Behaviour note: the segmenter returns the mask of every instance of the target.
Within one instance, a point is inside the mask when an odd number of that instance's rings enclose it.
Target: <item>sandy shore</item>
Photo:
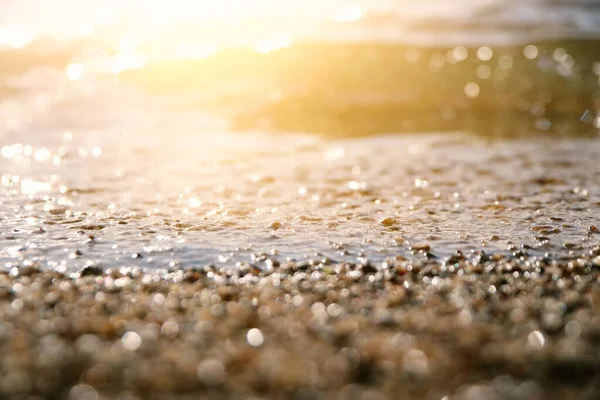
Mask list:
[[[121,399],[368,399],[596,399],[600,393],[600,251],[597,143],[592,140],[480,142],[465,136],[384,137],[305,147],[294,154],[294,164],[286,151],[261,152],[233,164],[237,170],[260,175],[247,179],[226,162],[193,168],[200,138],[181,135],[182,141],[169,141],[173,149],[142,141],[148,150],[114,154],[118,146],[103,145],[102,158],[71,158],[56,166],[62,184],[54,191],[45,164],[24,152],[4,160],[8,168],[31,166],[26,175],[5,180],[2,210],[0,293],[0,399]],[[266,138],[264,143],[279,149],[296,138]],[[113,180],[121,165],[130,169],[127,175]],[[17,145],[3,149],[7,156],[22,149]],[[181,190],[180,183],[203,185]]]
[[[413,246],[414,257],[380,265],[336,263],[326,258],[315,257],[310,263],[286,263],[266,254],[257,255],[255,264],[240,264],[230,269],[204,268],[146,273],[134,268],[104,271],[93,267],[68,275],[40,271],[34,266],[15,267],[0,274],[0,299],[1,397],[9,399],[224,399],[440,399],[448,396],[453,399],[592,399],[599,395],[600,278],[600,245],[582,254],[577,251],[559,259],[528,256],[526,248],[513,246],[507,255],[488,255],[484,253],[457,254],[441,259],[430,258],[428,246]]]

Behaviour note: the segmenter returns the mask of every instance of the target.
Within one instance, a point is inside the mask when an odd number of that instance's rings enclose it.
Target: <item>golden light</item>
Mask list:
[[[215,43],[194,43],[184,42],[177,47],[177,55],[179,58],[190,59],[203,59],[215,54],[218,50],[219,46]]]
[[[261,40],[256,43],[254,47],[256,51],[260,53],[265,54],[284,48],[289,47],[291,43],[291,38],[284,36],[274,38]]]
[[[342,0],[333,2],[308,1],[238,0],[59,0],[48,10],[43,26],[21,24],[0,27],[0,46],[20,48],[39,37],[50,36],[65,38],[89,38],[107,51],[110,61],[99,68],[88,59],[73,58],[65,71],[69,80],[76,81],[90,74],[99,73],[117,74],[123,71],[142,67],[149,63],[170,59],[201,59],[210,57],[222,49],[234,47],[245,47],[262,54],[270,53],[287,47],[304,35],[316,35],[321,26],[329,22],[345,23],[358,21],[364,17],[365,9],[358,3],[346,2]]]
[[[92,36],[95,30],[95,26],[93,24],[89,23],[85,23],[80,26],[79,31],[79,35],[83,37],[87,37]]]
[[[363,16],[363,11],[360,6],[354,5],[350,5],[348,6],[343,6],[334,11],[332,18],[335,22],[345,23],[348,22],[355,22],[360,20]]]
[[[125,37],[120,40],[119,47],[121,52],[124,53],[130,53],[134,52],[137,46],[137,42],[135,38],[131,37]]]
[[[4,47],[21,48],[25,46],[35,38],[35,33],[34,29],[26,25],[9,25],[5,26],[0,26],[0,47]]]
[[[66,71],[65,70],[68,79],[72,81],[80,80],[83,76],[83,71],[84,73],[83,66],[79,63],[72,63],[67,66]]]
[[[480,92],[480,89],[479,85],[473,82],[469,82],[471,83],[466,84],[464,90],[466,95],[470,98],[474,98],[478,96]]]
[[[223,0],[219,1],[199,0],[123,0],[118,7],[110,7],[95,0],[88,0],[87,3],[96,5],[96,12],[91,18],[74,21],[64,21],[65,25],[76,22],[76,36],[97,38],[110,49],[110,65],[105,72],[111,74],[117,74],[123,71],[142,67],[149,63],[171,59],[202,59],[210,57],[223,48],[240,47],[252,49],[258,53],[266,54],[288,47],[300,33],[310,31],[307,27],[314,22],[315,15],[321,15],[326,20],[330,18],[331,6],[319,6],[316,2],[304,5],[297,2],[262,0]],[[80,80],[88,71],[100,72],[81,60],[73,59],[66,72],[70,80]],[[338,17],[348,21],[356,19],[362,11],[353,6],[337,9]],[[74,18],[64,15],[59,18]]]
[[[120,53],[115,56],[112,60],[111,65],[111,72],[115,74],[128,70],[140,68],[146,65],[148,61],[148,57],[146,55],[139,53]]]
[[[156,36],[157,30],[169,26],[169,31],[161,40],[178,45],[185,43],[192,43],[247,44],[255,44],[262,40],[293,34],[305,21],[300,3],[294,2],[263,0],[223,0],[219,1],[207,0],[173,0],[169,1],[157,0],[130,0],[123,6],[122,17],[126,25],[142,36]]]

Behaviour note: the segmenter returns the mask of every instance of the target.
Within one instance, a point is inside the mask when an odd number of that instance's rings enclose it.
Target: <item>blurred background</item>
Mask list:
[[[466,130],[495,135],[551,131],[563,134],[593,133],[600,125],[596,117],[599,100],[600,48],[596,39],[600,31],[600,4],[587,0],[539,0],[527,1],[493,0],[447,2],[442,0],[311,1],[231,0],[222,1],[60,0],[50,3],[39,0],[0,0],[0,96],[29,93],[29,106],[39,107],[83,96],[88,97],[126,88],[154,95],[180,109],[203,110],[224,119],[228,127],[235,130],[301,131],[340,136],[386,132]],[[17,128],[29,112],[11,103],[2,103],[0,113],[5,126]]]

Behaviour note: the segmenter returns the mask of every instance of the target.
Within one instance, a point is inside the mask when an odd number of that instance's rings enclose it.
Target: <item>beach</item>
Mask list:
[[[0,398],[20,400],[197,399],[474,400],[595,399],[600,396],[600,58],[595,7],[587,2],[483,2],[463,8],[435,2],[389,2],[279,7],[250,2],[230,15],[224,5],[212,8],[176,0],[168,10],[159,3],[124,3],[112,20],[96,21],[86,13],[102,4],[88,1],[54,18],[0,1],[0,58],[0,108]]]
[[[3,215],[3,226],[11,226],[2,235],[4,270],[1,275],[2,315],[2,391],[4,398],[116,398],[120,399],[221,398],[367,399],[402,398],[513,399],[594,398],[597,392],[598,278],[600,251],[597,210],[600,203],[598,148],[592,138],[491,140],[449,133],[414,137],[380,136],[310,144],[311,138],[298,137],[293,163],[287,153],[268,152],[259,156],[246,147],[246,161],[223,162],[189,170],[186,182],[197,181],[199,185],[170,196],[150,197],[158,184],[125,184],[137,192],[126,201],[104,204],[111,191],[89,186],[12,197],[15,213]],[[121,161],[164,183],[164,166],[177,167],[172,157],[184,157],[185,152],[161,147],[147,165],[130,153]],[[59,164],[60,176],[82,179],[84,167],[102,159],[75,158],[70,166]],[[95,167],[94,184],[103,188],[114,175]],[[223,184],[223,175],[234,181],[225,187],[203,188],[210,176]],[[227,172],[234,168],[254,172],[249,175]]]

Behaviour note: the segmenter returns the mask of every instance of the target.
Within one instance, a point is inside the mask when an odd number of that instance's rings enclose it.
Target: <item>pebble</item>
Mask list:
[[[382,225],[387,227],[395,225],[397,222],[395,218],[391,217],[387,217],[385,218],[380,220],[379,223]]]
[[[86,276],[95,276],[102,275],[103,273],[103,269],[99,267],[92,265],[88,265],[79,270],[79,275],[83,277]]]
[[[283,226],[283,224],[282,223],[278,221],[273,221],[269,226],[270,229],[277,230],[281,229]]]
[[[425,243],[418,243],[410,246],[410,250],[414,252],[420,252],[427,253],[430,251],[431,247],[429,244]]]
[[[331,260],[328,264],[306,263],[309,273],[291,260],[281,264],[282,272],[252,275],[248,265],[238,265],[232,269],[207,269],[139,272],[133,268],[103,270],[91,264],[70,275],[36,269],[26,274],[0,272],[0,286],[13,289],[0,295],[0,306],[5,305],[4,317],[0,324],[0,350],[4,356],[0,368],[3,377],[24,376],[35,370],[41,380],[55,382],[35,392],[47,398],[59,398],[66,388],[87,384],[101,398],[109,398],[115,389],[143,398],[171,398],[177,385],[188,394],[198,394],[209,388],[218,388],[225,393],[243,392],[270,397],[282,391],[299,391],[308,384],[315,390],[340,394],[349,384],[361,387],[367,382],[379,382],[375,387],[389,398],[401,398],[408,391],[425,395],[431,379],[439,389],[451,390],[459,382],[468,383],[471,376],[493,380],[497,373],[521,372],[520,378],[541,383],[553,377],[553,368],[563,368],[563,347],[550,345],[564,339],[572,342],[573,357],[582,357],[598,345],[593,334],[600,312],[583,294],[599,291],[600,268],[588,270],[584,279],[570,264],[600,266],[600,256],[564,255],[553,267],[540,268],[544,260],[536,256],[458,252],[440,261],[431,258],[425,265],[420,254],[397,258],[380,265],[367,262],[352,264]],[[16,393],[34,394],[33,386],[2,384],[0,390],[1,398],[11,398]],[[593,369],[579,371],[578,381],[593,382]],[[395,346],[399,332],[412,332],[412,339]],[[450,365],[460,373],[449,380],[445,372]],[[412,246],[413,250],[426,251],[428,244]],[[193,280],[179,279],[191,273],[196,273]],[[318,268],[331,268],[330,273],[318,273]],[[498,366],[493,370],[485,369],[491,362]],[[55,370],[40,367],[54,365]],[[253,276],[249,281],[238,277]]]
[[[262,345],[264,341],[264,336],[262,332],[258,329],[254,328],[250,330],[249,330],[247,334],[247,338],[248,344],[249,344],[254,347],[257,347]]]

